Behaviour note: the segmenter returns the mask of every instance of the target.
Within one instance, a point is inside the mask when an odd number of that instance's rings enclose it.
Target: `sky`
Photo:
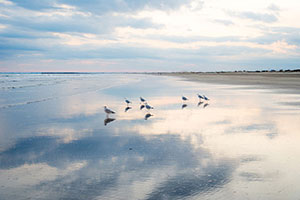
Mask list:
[[[125,72],[180,71],[218,71],[280,69],[300,69],[300,0],[253,0],[249,1],[233,0],[90,0],[83,1],[67,0],[0,0],[0,72],[7,72],[74,71],[83,72]]]

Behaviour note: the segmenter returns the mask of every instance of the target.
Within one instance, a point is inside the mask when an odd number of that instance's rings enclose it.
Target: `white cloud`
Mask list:
[[[207,56],[204,63],[208,66],[215,63],[216,54],[222,55],[222,62],[232,65],[240,66],[241,62],[234,64],[239,56],[243,56],[248,51],[249,60],[266,57],[270,63],[270,57],[281,54],[281,58],[288,62],[290,56],[298,56],[300,42],[296,39],[300,36],[295,31],[291,32],[278,31],[274,29],[298,29],[300,25],[297,20],[300,16],[297,8],[298,2],[293,0],[273,2],[269,0],[263,2],[256,0],[247,3],[236,0],[224,1],[213,0],[209,1],[193,0],[179,1],[157,0],[146,3],[127,1],[112,1],[108,3],[101,0],[94,0],[94,6],[85,2],[75,2],[67,0],[60,2],[52,0],[47,3],[32,1],[26,2],[17,0],[11,1],[1,0],[2,5],[0,19],[0,57],[6,61],[0,64],[0,70],[9,68],[4,63],[10,63],[13,59],[22,60],[25,65],[27,61],[23,58],[34,60],[38,63],[38,59],[53,59],[52,65],[59,63],[63,60],[82,59],[86,61],[90,59],[106,59],[118,64],[118,59],[127,59],[128,72],[138,68],[128,61],[134,59],[152,59],[152,63],[160,63],[164,59],[163,69],[169,71],[173,69],[168,66],[180,65],[188,67],[203,64],[203,56]],[[184,50],[184,59],[192,59],[194,63],[183,63],[182,57],[178,56],[177,50]],[[151,71],[156,67],[146,66],[145,70]],[[174,58],[173,62],[165,60],[170,57]],[[276,65],[278,61],[274,61],[271,65]],[[194,54],[199,50],[201,55]],[[90,60],[89,63],[95,63]]]

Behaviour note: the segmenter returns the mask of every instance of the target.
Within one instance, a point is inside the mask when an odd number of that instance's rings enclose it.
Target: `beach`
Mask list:
[[[299,93],[300,91],[300,72],[218,72],[204,73],[182,72],[177,72],[173,73],[160,73],[163,75],[173,76],[177,77],[181,77],[186,80],[199,82],[203,82],[217,84],[224,84],[241,85],[256,86],[264,88],[283,89],[287,89]]]
[[[281,89],[282,81],[287,89],[297,84],[297,77],[265,77],[251,75],[199,74],[180,73],[156,75],[140,74],[97,74],[90,73],[62,74],[21,74],[1,74],[0,91],[0,199],[34,199],[38,200],[63,199],[142,199],[146,200],[169,199],[207,199],[211,200],[268,199],[297,199],[300,195],[298,187],[300,180],[299,170],[300,166],[300,124],[299,94],[295,90]],[[116,113],[107,114],[104,109],[104,105]],[[210,100],[199,99],[197,94],[206,95]],[[141,101],[141,96],[151,108],[147,109]],[[183,95],[188,100],[182,100]]]

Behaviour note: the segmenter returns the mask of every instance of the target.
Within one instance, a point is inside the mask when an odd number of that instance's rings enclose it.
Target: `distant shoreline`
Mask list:
[[[216,72],[184,72],[162,73],[154,73],[152,74],[161,75],[172,76],[184,78],[185,80],[192,81],[210,83],[218,84],[241,85],[249,85],[277,89],[289,89],[294,91],[292,92],[300,93],[300,70],[295,71],[283,72],[275,71],[277,72]]]
[[[53,75],[65,75],[88,74],[137,74],[171,76],[184,78],[185,80],[192,81],[209,83],[218,84],[245,85],[258,86],[259,88],[263,88],[288,89],[293,90],[293,93],[300,93],[300,69],[296,69],[294,70],[281,70],[277,71],[273,70],[251,71],[231,71],[223,72],[225,71],[215,72],[0,72],[0,74],[30,74]]]
[[[247,70],[239,71],[225,71],[205,72],[158,72],[160,71],[154,72],[125,72],[127,71],[121,72],[100,72],[102,71],[96,72],[91,72],[65,71],[47,71],[37,72],[39,71],[33,72],[0,72],[0,74],[169,74],[218,74],[256,74],[265,73],[263,74],[270,73],[278,73],[282,74],[289,73],[300,73],[300,69],[295,69],[291,70],[289,69],[285,70],[281,69],[281,70],[266,70],[246,71]]]

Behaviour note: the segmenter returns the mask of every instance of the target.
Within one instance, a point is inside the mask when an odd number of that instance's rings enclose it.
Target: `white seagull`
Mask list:
[[[151,110],[149,109],[154,109],[154,108],[146,103],[145,105],[146,109]]]
[[[115,112],[108,108],[106,107],[108,106],[104,106],[104,110],[107,115],[111,114],[115,114]]]

